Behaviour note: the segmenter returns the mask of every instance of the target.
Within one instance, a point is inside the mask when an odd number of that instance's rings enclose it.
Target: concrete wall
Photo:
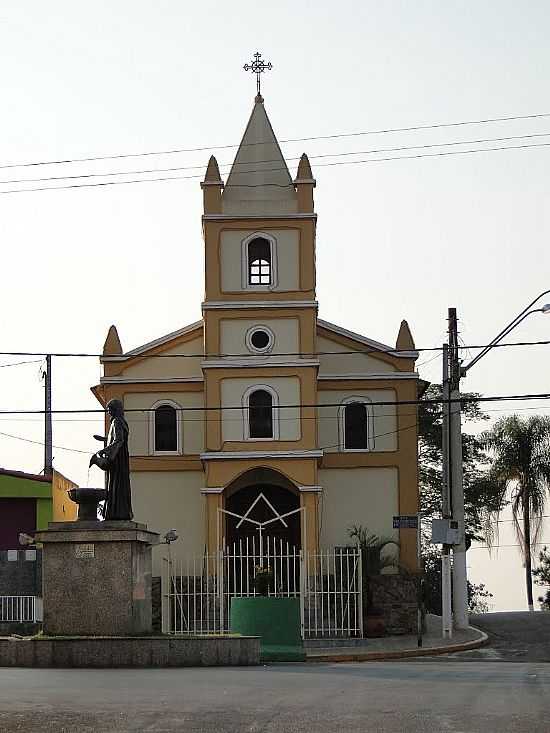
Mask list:
[[[320,500],[320,546],[324,548],[351,543],[347,529],[354,524],[360,524],[368,528],[369,532],[381,536],[398,538],[398,532],[392,529],[392,516],[398,513],[398,473],[396,468],[355,468],[353,469],[319,469],[319,484],[324,488]]]
[[[188,407],[203,407],[203,393],[197,392],[152,392],[148,393],[127,393],[124,398],[125,409],[148,409],[158,402],[164,400],[175,403],[183,408]],[[151,413],[127,412],[126,417],[130,428],[129,441],[130,456],[143,456],[153,454],[152,435],[153,425]],[[183,438],[183,454],[197,454],[204,450],[204,412],[197,410],[185,412],[178,412],[179,429]]]
[[[135,521],[146,523],[149,529],[163,535],[170,529],[177,529],[179,539],[171,545],[174,556],[201,555],[205,549],[206,535],[205,499],[200,492],[205,485],[205,477],[203,471],[162,471],[158,472],[140,471],[131,474],[133,511]],[[166,544],[153,549],[153,576],[160,576],[163,571],[163,558],[166,554]]]
[[[397,423],[395,406],[372,405],[372,424],[374,436],[373,451],[397,451]],[[343,446],[343,432],[340,417],[342,407],[328,407],[319,411],[319,446],[328,452],[338,452]],[[395,390],[370,390],[359,389],[338,391],[334,390],[318,392],[318,404],[344,404],[345,400],[354,397],[375,401],[396,401],[396,394]]]
[[[270,289],[274,291],[299,291],[299,230],[268,230],[265,232],[276,239],[276,261],[277,283]],[[249,230],[226,230],[221,233],[220,244],[221,279],[221,291],[226,292],[233,292],[242,291],[242,242],[253,233]],[[260,230],[258,236],[262,235]]]
[[[254,385],[266,384],[276,391],[281,405],[296,405],[300,403],[300,380],[296,377],[268,377],[264,382],[257,378],[245,378],[223,379],[221,383],[221,403],[223,407],[235,407],[239,409],[224,409],[222,420],[222,441],[242,441],[244,437],[244,420],[246,416],[242,409],[237,406],[242,406],[244,393]],[[279,441],[290,441],[299,440],[301,435],[299,413],[299,409],[290,408],[280,411],[279,430]]]

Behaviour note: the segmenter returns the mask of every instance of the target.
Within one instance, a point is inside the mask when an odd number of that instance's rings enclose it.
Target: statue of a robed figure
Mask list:
[[[104,447],[92,455],[89,466],[96,465],[107,474],[107,496],[103,513],[105,520],[132,520],[133,516],[131,501],[131,494],[128,441],[129,427],[124,415],[123,403],[117,399],[112,399],[107,404],[106,408],[111,420],[109,431],[106,440],[104,436],[94,435],[96,439],[104,442]]]

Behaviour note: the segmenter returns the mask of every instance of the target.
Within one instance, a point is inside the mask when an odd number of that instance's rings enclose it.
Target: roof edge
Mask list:
[[[102,358],[102,361],[120,361],[141,355],[149,350],[165,344],[171,340],[203,328],[203,319],[202,319],[182,328],[139,346],[118,356],[112,357],[106,357]]]

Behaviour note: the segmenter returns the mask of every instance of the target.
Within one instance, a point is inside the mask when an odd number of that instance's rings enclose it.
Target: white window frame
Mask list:
[[[255,324],[248,329],[245,336],[245,343],[247,350],[254,354],[265,354],[272,351],[275,341],[275,335],[271,328],[262,324]],[[252,337],[256,331],[265,331],[269,337],[269,341],[266,347],[260,348],[255,347],[252,342]]]
[[[183,449],[182,412],[181,414],[182,406],[174,401],[169,399],[161,399],[152,405],[149,412],[149,454],[158,456],[169,455],[183,455]],[[177,448],[175,451],[158,451],[155,447],[155,419],[156,409],[165,405],[172,407],[176,410],[176,426]]]
[[[351,396],[344,399],[338,409],[339,443],[341,451],[352,453],[363,453],[375,450],[375,441],[374,422],[373,403],[369,398],[362,396]],[[345,411],[347,406],[353,403],[361,403],[365,405],[367,414],[367,448],[345,448]]]
[[[277,241],[272,235],[265,232],[259,231],[249,235],[242,241],[241,248],[241,270],[242,288],[246,290],[259,291],[267,291],[276,289],[278,285],[277,254]],[[248,280],[248,244],[258,238],[262,238],[268,241],[270,245],[271,273],[271,284],[250,284]]]
[[[272,386],[264,384],[256,384],[247,388],[242,397],[243,427],[243,440],[253,442],[266,442],[279,440],[280,431],[279,424],[279,395]],[[271,394],[272,398],[272,437],[259,438],[250,436],[249,410],[249,400],[252,393],[259,390],[263,390]]]

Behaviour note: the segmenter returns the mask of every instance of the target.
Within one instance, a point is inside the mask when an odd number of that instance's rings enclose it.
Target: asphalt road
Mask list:
[[[211,668],[163,670],[54,670],[0,669],[0,731],[34,733],[100,733],[110,731],[232,733],[346,733],[350,732],[417,733],[549,733],[550,665],[466,662],[454,665],[439,661],[419,662],[410,661],[349,664],[301,664],[251,668]]]

